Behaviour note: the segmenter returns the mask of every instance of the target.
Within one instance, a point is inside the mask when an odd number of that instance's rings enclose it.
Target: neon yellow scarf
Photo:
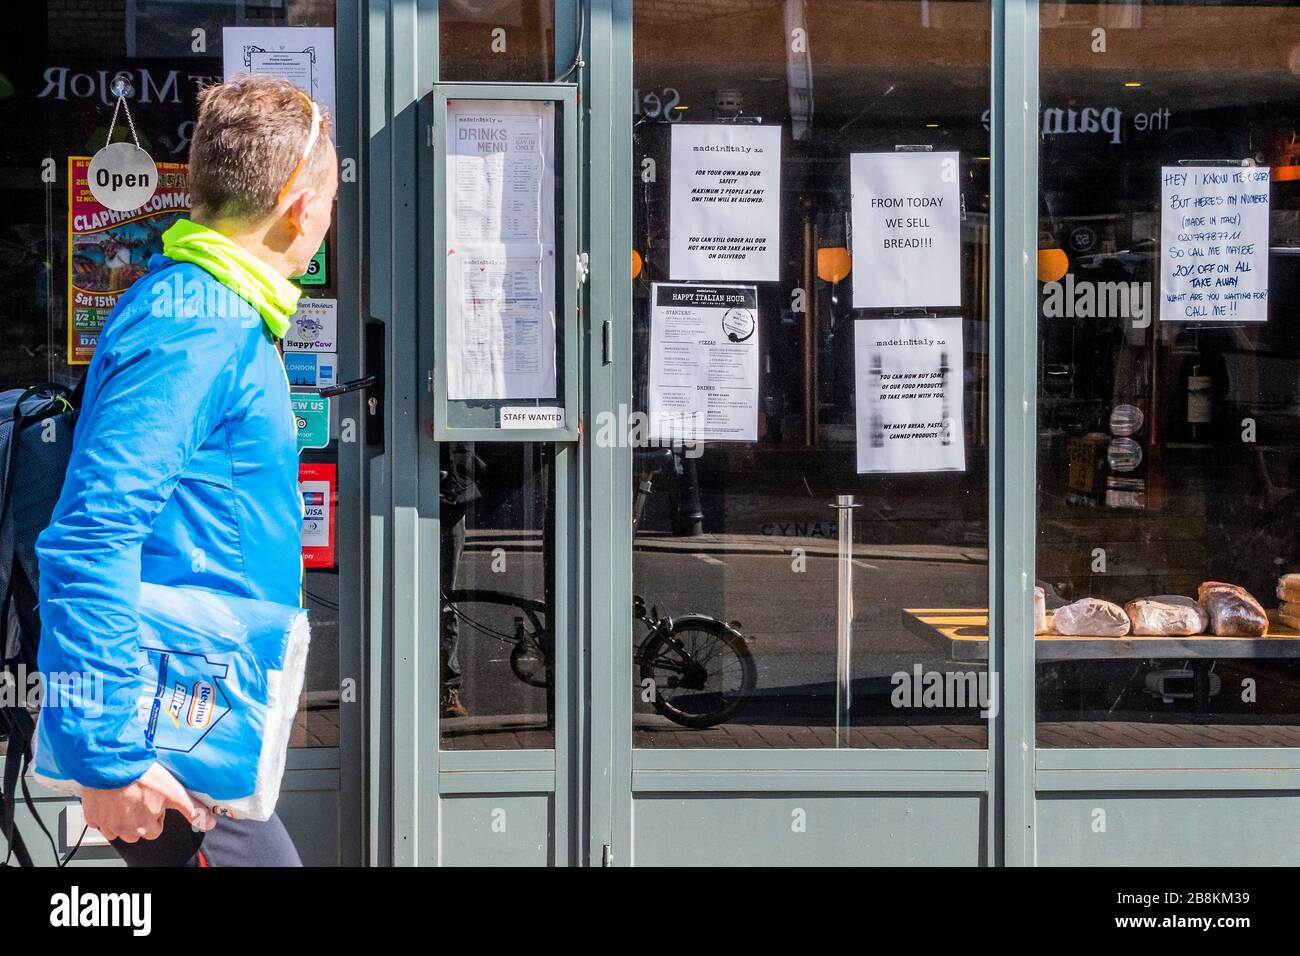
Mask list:
[[[265,263],[219,232],[187,219],[178,219],[163,235],[163,255],[176,261],[192,263],[202,268],[224,285],[249,302],[261,316],[266,326],[276,338],[283,338],[288,331],[301,293],[300,289]]]

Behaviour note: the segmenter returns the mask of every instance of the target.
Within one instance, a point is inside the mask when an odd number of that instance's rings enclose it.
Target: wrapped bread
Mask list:
[[[1034,592],[1034,634],[1036,635],[1048,633],[1048,627],[1045,600],[1045,592],[1043,587],[1035,587]]]
[[[1209,621],[1207,613],[1198,602],[1188,597],[1177,595],[1158,595],[1136,599],[1125,604],[1125,611],[1131,622],[1133,634],[1143,636],[1186,636],[1206,633]]]
[[[1245,589],[1239,586],[1221,582],[1203,582],[1198,589],[1198,599],[1209,615],[1211,632],[1217,636],[1264,636],[1268,626],[1267,614],[1257,600]]]
[[[1277,588],[1277,596],[1281,601],[1289,603],[1300,604],[1300,574],[1290,573],[1280,577]]]
[[[1096,598],[1085,598],[1055,610],[1051,626],[1056,634],[1066,636],[1089,636],[1122,637],[1128,634],[1131,626],[1129,618],[1124,609],[1116,604]]]
[[[1281,606],[1279,612],[1279,620],[1284,624],[1296,630],[1300,630],[1300,603],[1284,602]]]

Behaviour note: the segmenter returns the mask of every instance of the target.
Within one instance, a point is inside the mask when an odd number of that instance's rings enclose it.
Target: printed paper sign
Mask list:
[[[335,563],[335,541],[334,528],[337,499],[336,490],[336,465],[323,463],[300,463],[298,477],[299,490],[303,500],[304,514],[301,535],[301,546],[304,566],[308,568],[332,568]]]
[[[754,286],[712,286],[654,283],[652,289],[648,399],[647,406],[651,441],[666,444],[702,440],[757,441],[759,365],[757,290]]]
[[[500,419],[499,426],[503,429],[559,428],[565,427],[565,409],[553,406],[505,406],[500,409]]]
[[[953,152],[853,153],[850,160],[852,245],[853,308],[892,308],[961,306],[959,153]]]
[[[299,300],[298,310],[291,319],[291,326],[284,339],[285,351],[337,353],[337,299],[308,299],[304,297]]]
[[[1270,168],[1262,167],[1179,166],[1162,168],[1161,269],[1160,317],[1164,321],[1201,321],[1266,322],[1268,305],[1270,201]]]
[[[448,397],[453,400],[554,398],[556,394],[556,251],[554,241],[554,103],[492,100],[449,100],[448,123],[446,314]]]
[[[312,27],[225,27],[223,31],[223,75],[227,80],[239,74],[270,75],[288,80],[327,110],[332,121],[330,125],[331,137],[336,141],[335,67],[334,28]]]
[[[337,353],[303,353],[286,351],[283,356],[290,386],[299,387],[328,387],[337,384]]]
[[[125,213],[108,210],[93,198],[86,180],[90,157],[68,157],[69,210],[68,221],[68,321],[67,364],[84,365],[90,362],[105,320],[129,285],[148,271],[148,260],[163,249],[161,235],[178,219],[188,214],[190,202],[186,164],[157,163],[158,183],[152,196],[141,208]]]
[[[554,243],[554,151],[555,103],[544,101],[480,100],[449,100],[448,105],[447,241],[449,246],[515,244],[550,246]]]
[[[855,369],[857,472],[862,473],[904,473],[965,470],[963,401],[964,353],[960,317],[883,320],[858,320],[855,324]]]
[[[682,124],[672,127],[670,185],[670,276],[674,279],[713,281],[776,281],[779,277],[780,189],[781,128],[776,126]]]

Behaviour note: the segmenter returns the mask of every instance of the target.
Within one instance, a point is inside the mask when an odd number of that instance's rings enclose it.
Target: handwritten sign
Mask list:
[[[896,308],[961,305],[959,153],[951,152],[852,153],[850,167],[852,206],[853,308]]]
[[[671,133],[670,228],[670,275],[675,279],[768,281],[779,279],[780,185],[781,127],[775,126],[693,125],[674,126]]]
[[[1270,215],[1270,170],[1266,167],[1181,166],[1161,168],[1161,320],[1166,321],[1202,321],[1263,322],[1267,320],[1268,298],[1268,250]]]

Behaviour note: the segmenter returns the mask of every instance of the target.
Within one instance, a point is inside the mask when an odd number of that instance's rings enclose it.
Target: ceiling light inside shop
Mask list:
[[[1124,86],[1127,88],[1138,88],[1144,85],[1140,82],[1134,81],[1124,82]]]

